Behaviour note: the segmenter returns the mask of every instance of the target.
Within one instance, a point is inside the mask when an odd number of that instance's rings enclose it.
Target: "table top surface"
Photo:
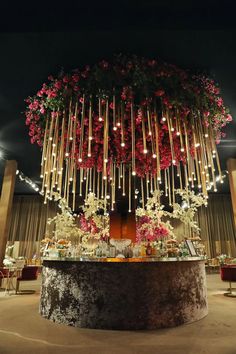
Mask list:
[[[147,257],[125,258],[111,258],[103,257],[99,258],[91,257],[60,257],[62,258],[56,257],[43,257],[42,261],[65,262],[90,262],[95,263],[93,262],[104,263],[151,263],[155,262],[159,263],[166,262],[181,262],[202,261],[206,262],[206,258],[200,257],[171,257],[165,258],[151,257]]]

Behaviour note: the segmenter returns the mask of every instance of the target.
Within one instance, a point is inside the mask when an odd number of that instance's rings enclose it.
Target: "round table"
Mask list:
[[[195,257],[181,260],[168,258],[160,260],[156,258],[145,257],[124,259],[110,258],[95,259],[79,258],[58,259],[46,258],[43,261],[41,298],[40,303],[40,312],[42,316],[53,321],[83,328],[118,329],[151,329],[171,327],[196,321],[206,316],[208,312],[205,267],[205,260]]]

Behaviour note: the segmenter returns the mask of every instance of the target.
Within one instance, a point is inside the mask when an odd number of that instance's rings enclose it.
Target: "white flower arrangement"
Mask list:
[[[54,224],[55,225],[55,229],[53,232],[54,236],[56,240],[63,239],[74,240],[78,239],[83,236],[81,235],[83,234],[81,230],[77,227],[75,218],[72,213],[72,211],[68,206],[66,200],[62,198],[61,199],[56,197],[55,195],[55,200],[57,200],[60,208],[61,212],[57,214],[54,218],[50,218],[46,221],[48,225]]]
[[[171,216],[178,219],[193,230],[196,234],[200,234],[200,228],[199,228],[197,223],[194,219],[195,214],[197,211],[198,207],[202,206],[203,205],[207,206],[207,201],[206,197],[202,194],[199,193],[197,196],[194,192],[187,189],[181,190],[183,189],[176,189],[176,194],[180,195],[182,198],[182,206],[178,203],[174,203],[173,206],[173,212]]]

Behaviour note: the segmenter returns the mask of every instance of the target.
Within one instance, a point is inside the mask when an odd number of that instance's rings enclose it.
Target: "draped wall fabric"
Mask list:
[[[39,242],[45,235],[47,217],[53,217],[58,210],[56,203],[51,202],[45,205],[41,196],[14,196],[13,206],[9,236],[9,242],[20,241],[19,250],[19,255],[31,258],[35,254],[39,254]],[[201,231],[201,236],[202,240],[205,245],[208,256],[214,257],[218,254],[224,253],[230,256],[236,257],[236,232],[234,224],[230,194],[212,194],[209,199],[208,208],[201,207],[196,215]],[[173,224],[177,238],[182,238],[188,234],[187,228],[177,220],[173,220]]]
[[[19,256],[24,256],[31,259],[34,254],[39,255],[39,241],[44,238],[47,223],[47,219],[54,216],[58,209],[57,204],[52,202],[45,204],[43,202],[43,198],[40,196],[15,196],[13,202],[10,229],[8,238],[11,243],[15,241],[19,241]]]
[[[234,222],[233,213],[230,195],[220,195],[214,194],[210,196],[210,201],[207,208],[203,207],[198,211],[197,218],[198,222],[201,229],[201,235],[202,239],[205,243],[206,249],[208,254],[214,257],[219,254],[226,254],[230,256],[236,257],[236,230]]]

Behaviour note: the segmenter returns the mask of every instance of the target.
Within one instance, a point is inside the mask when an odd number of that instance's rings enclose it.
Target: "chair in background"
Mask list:
[[[221,280],[224,281],[228,281],[229,283],[229,291],[226,293],[224,293],[225,296],[234,297],[236,297],[236,293],[233,293],[232,290],[232,282],[236,282],[236,265],[224,265],[220,268]]]
[[[2,281],[7,278],[8,278],[8,274],[9,276],[8,271],[9,270],[2,268],[0,268],[0,289],[2,285]]]
[[[23,268],[22,269],[21,276],[17,277],[16,286],[16,295],[19,291],[19,288],[20,282],[24,281],[28,281],[37,280],[38,276],[38,266],[27,266]],[[34,291],[30,291],[32,290],[28,291],[24,291],[24,293],[34,293]]]
[[[0,267],[0,288],[2,288],[2,283],[5,279],[4,289],[5,287],[5,294],[9,294],[11,289],[14,288],[12,280],[16,275],[15,270],[16,272],[16,269],[11,267],[10,268],[4,267]]]

